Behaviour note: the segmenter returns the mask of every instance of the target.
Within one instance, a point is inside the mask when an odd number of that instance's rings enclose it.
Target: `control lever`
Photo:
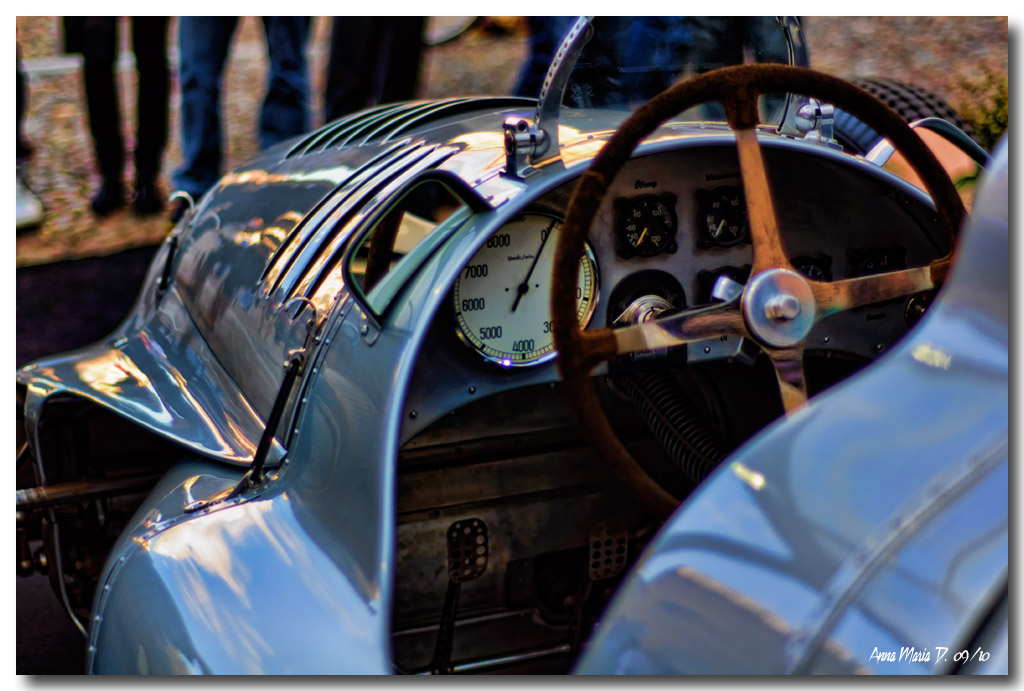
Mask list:
[[[486,524],[478,518],[458,520],[449,527],[446,534],[449,581],[444,604],[433,658],[430,664],[431,674],[452,674],[451,657],[458,604],[462,584],[480,577],[486,571],[488,559],[488,536]]]
[[[571,651],[574,658],[579,651],[585,634],[583,623],[587,605],[596,583],[615,577],[626,568],[628,553],[628,531],[618,522],[600,522],[591,530],[588,546],[588,565],[586,578],[581,583],[576,596],[570,628]]]

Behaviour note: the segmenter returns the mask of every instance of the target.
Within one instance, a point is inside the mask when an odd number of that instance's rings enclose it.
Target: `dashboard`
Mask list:
[[[637,301],[663,309],[679,309],[712,303],[711,288],[721,274],[743,284],[749,276],[752,254],[735,147],[725,143],[652,154],[629,161],[613,182],[589,232],[585,257],[581,256],[577,292],[577,317],[591,328],[616,324]],[[419,422],[406,425],[403,441],[431,420],[490,393],[558,380],[549,314],[551,262],[562,219],[575,183],[575,179],[530,202],[493,234],[461,271],[444,310],[439,311],[422,352],[430,353],[429,366],[418,366],[408,404]],[[814,280],[829,281],[925,265],[949,251],[933,212],[919,195],[911,195],[875,171],[873,165],[811,145],[765,142],[764,153],[786,252],[795,268]],[[922,314],[932,296],[923,294],[832,315],[817,325],[808,337],[807,352],[866,363],[892,346]],[[722,338],[686,346],[685,363],[732,361],[756,348]]]

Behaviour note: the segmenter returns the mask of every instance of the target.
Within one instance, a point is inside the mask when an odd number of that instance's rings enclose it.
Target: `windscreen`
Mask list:
[[[681,79],[728,65],[771,62],[787,64],[806,62],[806,50],[796,50],[797,59],[792,59],[786,31],[778,17],[598,17],[593,20],[594,35],[582,50],[565,89],[562,105],[572,108],[606,108],[631,111]],[[780,95],[761,98],[762,123],[778,124],[784,112],[784,97]],[[709,103],[681,116],[686,119],[724,120],[724,113],[718,103]],[[575,18],[542,18],[554,24],[553,29],[563,36],[575,22]]]

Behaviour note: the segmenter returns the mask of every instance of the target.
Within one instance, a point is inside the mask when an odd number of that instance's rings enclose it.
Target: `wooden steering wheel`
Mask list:
[[[931,151],[898,114],[867,92],[840,79],[808,69],[774,64],[729,66],[678,83],[640,107],[619,128],[581,178],[570,201],[554,258],[551,311],[559,367],[571,411],[612,474],[658,516],[667,516],[679,501],[650,478],[614,434],[590,380],[590,372],[600,363],[622,355],[667,348],[722,335],[746,338],[758,344],[773,362],[784,410],[791,414],[808,400],[803,361],[807,335],[815,324],[833,313],[933,289],[941,284],[951,264],[952,253],[923,267],[830,282],[814,281],[797,272],[785,254],[768,175],[756,134],[759,94],[798,93],[836,104],[874,128],[900,151],[922,179],[935,204],[939,225],[953,244],[966,211],[956,189]],[[728,301],[621,328],[582,330],[575,316],[575,286],[585,237],[612,181],[639,142],[675,114],[708,101],[721,102],[735,137],[748,216],[753,257],[751,275],[740,294]]]

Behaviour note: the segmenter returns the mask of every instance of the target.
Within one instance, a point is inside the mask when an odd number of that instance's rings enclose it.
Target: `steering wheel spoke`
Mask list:
[[[935,261],[927,266],[837,281],[829,283],[808,281],[814,294],[817,307],[817,321],[834,313],[930,290],[941,284],[950,266],[949,257]]]
[[[748,335],[739,308],[739,296],[720,304],[686,310],[667,316],[613,330],[616,343],[616,354],[621,355],[670,348],[705,339],[727,335],[744,337]]]
[[[768,269],[777,268],[792,268],[782,246],[779,226],[762,151],[756,137],[756,132],[753,128],[735,131],[740,169],[747,209],[753,255],[752,275]]]
[[[784,410],[788,414],[793,412],[805,404],[808,396],[803,366],[804,349],[802,345],[784,349],[767,349],[766,352],[773,364]]]

